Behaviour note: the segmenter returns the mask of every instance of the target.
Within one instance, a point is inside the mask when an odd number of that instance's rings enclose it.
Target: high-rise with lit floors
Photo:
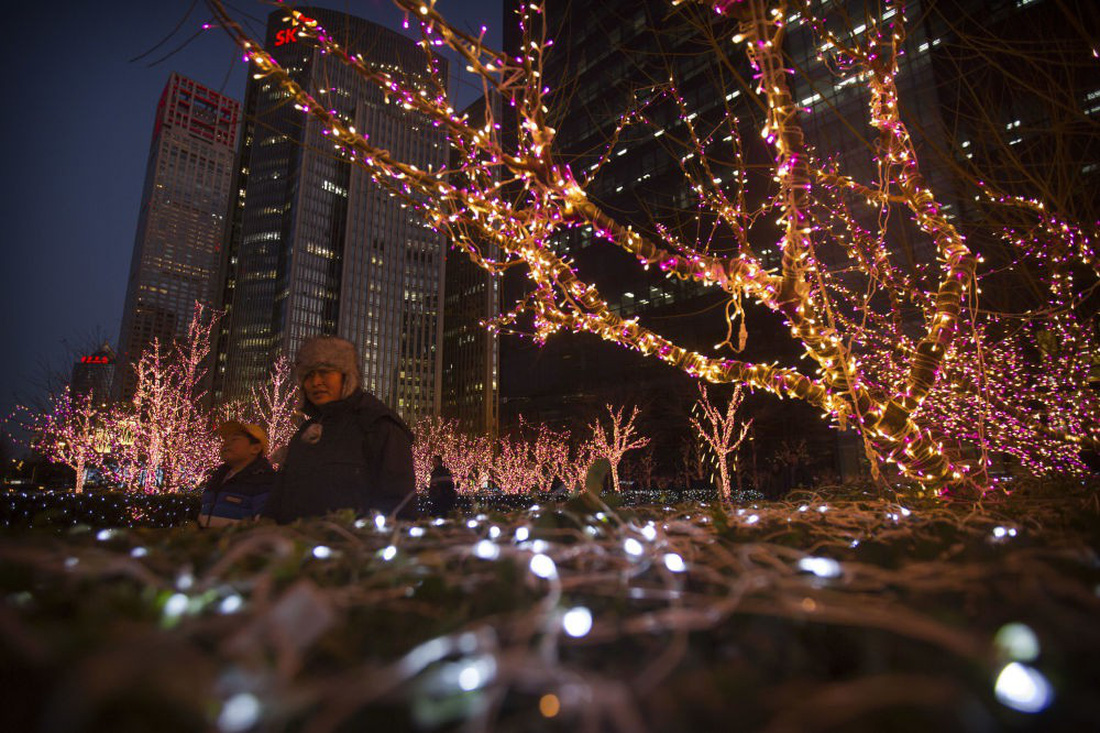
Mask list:
[[[217,273],[221,259],[240,113],[240,103],[176,73],[171,74],[159,101],[141,204],[119,340],[119,363],[114,391],[127,398],[133,390],[133,365],[155,338],[163,344],[185,333],[196,301],[212,306],[218,299]]]
[[[238,162],[241,195],[230,217],[232,234],[226,264],[228,327],[216,361],[214,391],[220,400],[241,397],[265,378],[277,353],[293,355],[306,337],[330,333],[351,340],[359,347],[365,387],[410,420],[440,411],[442,271],[446,242],[401,201],[370,180],[370,175],[338,154],[321,124],[298,109],[274,80],[261,76],[250,79],[246,95],[246,125]],[[446,138],[439,129],[411,113],[301,35],[282,9],[269,16],[265,47],[298,84],[396,158],[424,169],[447,164]],[[374,23],[326,9],[300,8],[338,41],[376,67],[419,85],[428,84],[428,57],[412,40]],[[445,61],[436,59],[443,78],[447,78]]]

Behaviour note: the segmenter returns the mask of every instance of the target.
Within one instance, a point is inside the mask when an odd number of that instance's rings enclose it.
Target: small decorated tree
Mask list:
[[[52,461],[72,468],[75,473],[74,492],[82,493],[87,470],[92,467],[98,465],[101,453],[103,412],[95,403],[92,395],[73,394],[69,388],[65,388],[62,392],[52,398],[47,409],[33,420],[30,427],[34,434],[31,447]]]
[[[752,420],[742,423],[737,420],[737,412],[743,400],[742,388],[738,384],[729,400],[724,411],[711,402],[705,385],[699,384],[700,398],[695,404],[702,417],[693,416],[689,418],[695,433],[715,454],[719,475],[719,489],[723,498],[728,501],[731,495],[730,478],[731,461],[735,471],[737,467],[737,452],[751,427]]]
[[[607,459],[610,465],[614,492],[620,493],[619,465],[627,452],[644,447],[650,442],[648,438],[640,436],[635,425],[635,421],[639,413],[639,407],[634,407],[628,418],[624,418],[625,406],[615,410],[609,403],[606,407],[609,419],[608,429],[605,430],[600,420],[594,421],[589,427],[592,437],[593,457]]]

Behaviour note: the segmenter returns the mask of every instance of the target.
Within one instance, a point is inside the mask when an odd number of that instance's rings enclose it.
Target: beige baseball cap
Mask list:
[[[236,434],[244,434],[254,439],[260,443],[263,455],[266,455],[269,449],[269,442],[266,432],[261,426],[232,420],[223,423],[218,427],[217,432],[221,437],[226,438]]]

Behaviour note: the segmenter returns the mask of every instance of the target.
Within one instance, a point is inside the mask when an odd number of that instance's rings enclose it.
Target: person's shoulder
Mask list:
[[[404,420],[388,406],[372,394],[363,390],[356,400],[353,409],[361,425],[367,428],[385,427],[391,425],[395,426],[405,433],[411,436],[411,432]]]

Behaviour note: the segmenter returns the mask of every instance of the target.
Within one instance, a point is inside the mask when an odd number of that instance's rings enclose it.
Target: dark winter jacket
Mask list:
[[[430,475],[429,486],[429,499],[431,515],[439,517],[444,516],[454,509],[457,499],[457,495],[452,474],[444,465],[433,469]]]
[[[321,516],[333,511],[350,509],[360,516],[376,512],[389,515],[397,509],[397,516],[408,519],[416,516],[415,483],[412,454],[412,434],[402,419],[374,396],[359,389],[346,398],[319,406],[307,402],[304,411],[308,418],[291,440],[275,489],[264,514],[283,524],[304,517]]]
[[[207,526],[229,523],[252,518],[262,513],[275,483],[275,472],[267,458],[259,456],[237,473],[226,479],[231,467],[227,464],[223,464],[213,471],[204,485],[199,518],[200,525]]]

